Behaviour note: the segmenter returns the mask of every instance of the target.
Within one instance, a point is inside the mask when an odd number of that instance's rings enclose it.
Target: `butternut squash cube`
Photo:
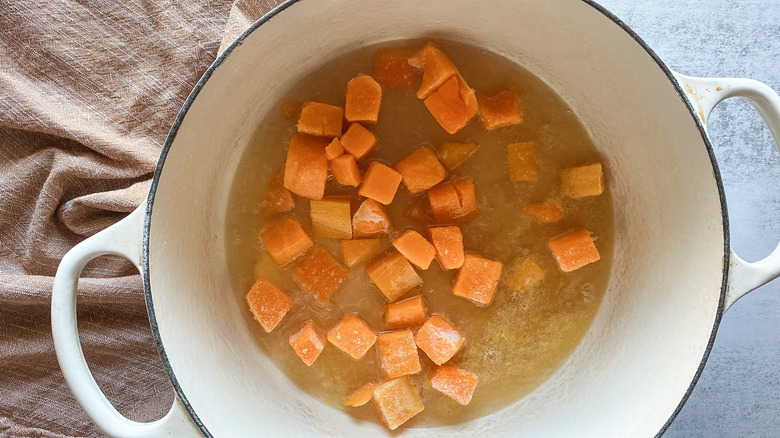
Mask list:
[[[355,158],[351,154],[345,153],[333,159],[329,163],[331,171],[336,182],[341,185],[355,187],[359,186],[361,180],[361,176]]]
[[[271,332],[281,321],[291,308],[291,302],[286,294],[268,282],[263,279],[257,278],[246,297],[250,309],[254,317],[260,324],[266,333]]]
[[[513,90],[507,89],[498,93],[492,97],[488,97],[481,95],[477,95],[479,111],[479,118],[482,124],[486,129],[491,130],[501,127],[519,124],[523,122],[523,116],[519,106],[517,93]]]
[[[360,123],[352,123],[344,134],[340,139],[343,148],[349,153],[354,156],[356,160],[360,160],[370,152],[376,144],[377,140],[373,133],[365,128]]]
[[[445,142],[439,149],[439,157],[441,161],[449,170],[453,170],[462,164],[475,153],[478,148],[478,144],[468,143],[457,143]]]
[[[395,170],[377,161],[372,161],[365,173],[358,194],[361,196],[372,199],[384,205],[388,205],[392,202],[402,178],[401,174]]]
[[[562,170],[560,174],[563,193],[572,198],[579,198],[599,195],[604,192],[605,182],[604,175],[601,163],[597,163],[589,165],[576,167]]]
[[[437,158],[433,151],[427,147],[423,146],[414,151],[395,165],[393,168],[401,174],[403,182],[410,194],[415,195],[431,188],[445,179],[447,172]]]
[[[297,220],[292,218],[284,218],[275,221],[267,225],[260,233],[260,238],[264,245],[268,253],[278,265],[283,266],[287,264],[301,255],[313,245],[313,242]]]
[[[336,261],[325,249],[319,247],[314,249],[308,257],[295,269],[294,274],[295,279],[306,289],[311,293],[318,302],[322,304],[326,303],[346,279],[348,275],[347,270]]]
[[[383,383],[374,388],[373,399],[381,418],[383,422],[390,430],[394,430],[407,421],[422,411],[424,407],[420,398],[414,386],[407,375]]]
[[[356,407],[363,406],[371,400],[373,396],[373,390],[377,385],[374,383],[367,383],[348,395],[343,404],[347,406]]]
[[[366,267],[366,273],[386,300],[391,303],[395,301],[408,291],[422,283],[422,280],[406,258],[401,254],[396,251],[392,251]]]
[[[442,269],[446,270],[457,269],[463,265],[465,256],[463,242],[463,237],[459,227],[455,226],[447,226],[445,227],[434,227],[429,229],[431,240],[435,249],[437,259]]]
[[[502,266],[500,262],[469,254],[465,254],[464,262],[457,275],[453,288],[453,293],[458,296],[468,299],[479,305],[489,305],[492,299],[501,274]]]
[[[413,334],[411,330],[407,329],[398,331],[381,333],[377,336],[377,345],[378,349],[380,366],[389,378],[393,378],[411,374],[415,374],[421,372],[421,366]]]
[[[347,315],[328,332],[327,339],[340,350],[346,353],[355,359],[361,359],[374,344],[376,340],[376,334],[364,320],[355,315]]]
[[[433,215],[437,224],[452,224],[454,220],[466,217],[475,212],[477,208],[476,196],[473,183],[467,177],[455,180],[442,182],[432,188],[427,192]]]
[[[531,289],[544,279],[545,273],[529,256],[520,261],[516,261],[506,275],[505,280],[508,285],[512,288],[514,292],[522,292]]]
[[[435,247],[418,232],[412,229],[408,229],[393,241],[393,246],[411,262],[419,268],[425,270],[429,267],[436,254]]]
[[[343,120],[343,109],[340,107],[317,102],[308,102],[303,105],[298,123],[298,132],[315,136],[333,137],[337,137],[342,134]]]
[[[393,49],[378,49],[374,57],[374,63],[372,76],[382,85],[388,88],[395,89],[409,89],[414,85],[415,75],[415,70],[408,62],[411,53],[403,50]]]
[[[532,218],[544,223],[553,223],[559,221],[564,218],[564,212],[557,203],[550,201],[544,201],[546,202],[531,203],[524,206],[521,213],[526,217]]]
[[[364,74],[360,74],[347,83],[346,101],[344,113],[347,122],[377,123],[382,97],[382,87],[370,76]]]
[[[509,166],[510,180],[514,182],[529,182],[536,181],[538,177],[538,166],[536,160],[535,148],[533,142],[522,142],[508,145],[507,149]]]
[[[296,134],[292,138],[288,148],[284,173],[284,187],[297,195],[311,199],[323,199],[328,174],[328,163],[326,157],[325,148],[327,144],[325,140],[314,137],[304,136]]]
[[[307,321],[302,328],[290,336],[289,342],[296,353],[307,366],[311,366],[318,357],[324,348],[325,344],[325,337],[312,321]]]
[[[378,202],[372,199],[365,199],[361,204],[353,216],[352,222],[353,230],[353,234],[354,238],[374,237],[386,234],[392,229],[389,217],[384,207]]]
[[[585,229],[567,233],[550,240],[548,245],[554,256],[562,272],[570,272],[589,264],[599,260],[600,255],[589,232]]]
[[[430,381],[431,386],[435,389],[451,398],[462,405],[468,405],[472,398],[474,392],[478,383],[478,377],[474,374],[451,365],[445,364],[437,367],[434,371]]]
[[[335,137],[328,145],[325,149],[326,155],[326,159],[330,161],[336,158],[344,153],[344,149],[339,139]]]
[[[423,76],[421,85],[417,93],[418,99],[425,99],[444,84],[449,79],[458,74],[457,69],[447,55],[437,48],[433,43],[428,41],[421,50],[408,59],[408,63],[414,67],[423,71]]]
[[[459,75],[449,79],[429,96],[424,101],[426,107],[445,131],[450,134],[454,134],[461,130],[477,113],[478,109],[477,101],[473,90],[468,87]]]
[[[385,327],[389,330],[405,329],[410,328],[415,328],[419,327],[425,323],[427,318],[424,301],[420,295],[408,299],[394,303],[387,304],[384,316]]]
[[[381,244],[380,239],[356,239],[354,240],[342,240],[341,245],[342,253],[346,266],[351,267],[357,264],[365,262],[371,259],[380,253],[381,249]]]
[[[456,327],[451,322],[441,315],[433,315],[424,323],[415,336],[416,345],[436,364],[440,365],[450,360],[457,352],[464,343],[464,338]]]
[[[351,204],[349,198],[337,197],[333,197],[320,200],[310,200],[310,212],[314,236],[341,239],[350,239],[352,236],[352,227]]]
[[[275,174],[269,181],[267,187],[265,199],[261,204],[261,211],[263,215],[268,216],[278,213],[282,213],[292,210],[295,206],[295,199],[293,194],[284,187],[283,178],[282,174]]]

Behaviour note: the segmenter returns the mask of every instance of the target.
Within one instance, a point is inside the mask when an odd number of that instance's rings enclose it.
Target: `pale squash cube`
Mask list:
[[[312,227],[314,236],[340,239],[352,239],[352,227],[351,204],[349,198],[337,197],[333,197],[320,200],[310,200],[310,212],[312,223]]]
[[[572,198],[580,198],[584,197],[597,196],[603,193],[605,186],[605,180],[601,162],[593,164],[565,169],[560,172],[561,184],[562,189],[565,195]]]
[[[422,411],[424,407],[420,398],[414,386],[407,375],[383,383],[374,388],[373,397],[374,402],[381,417],[383,422],[390,430],[394,430],[407,421]]]

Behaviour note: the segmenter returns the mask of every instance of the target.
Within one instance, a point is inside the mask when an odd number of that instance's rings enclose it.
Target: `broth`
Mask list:
[[[564,168],[600,161],[599,154],[580,122],[563,100],[541,80],[514,63],[488,51],[453,42],[437,41],[437,46],[449,56],[473,89],[487,93],[508,87],[517,89],[524,115],[524,123],[490,131],[483,129],[476,118],[455,135],[447,135],[415,95],[417,87],[406,90],[384,89],[379,124],[367,126],[379,140],[369,157],[392,165],[424,143],[436,150],[445,141],[479,144],[477,152],[449,175],[470,177],[476,188],[479,214],[460,225],[466,250],[503,262],[505,273],[516,260],[530,255],[546,273],[544,280],[530,291],[517,293],[500,281],[492,303],[485,308],[453,295],[450,287],[457,271],[443,271],[435,261],[427,271],[419,271],[423,285],[400,299],[420,293],[426,302],[429,314],[444,314],[465,336],[464,346],[449,362],[476,374],[480,380],[470,405],[461,406],[425,383],[434,365],[421,351],[422,373],[412,376],[426,409],[403,426],[407,427],[432,427],[458,423],[487,415],[526,396],[555,372],[584,336],[597,312],[608,282],[613,249],[613,225],[612,202],[608,189],[600,196],[572,200],[560,195],[558,172]],[[297,124],[275,110],[261,122],[237,170],[228,205],[227,252],[233,293],[243,306],[247,329],[252,331],[263,350],[296,385],[326,403],[367,421],[378,421],[376,410],[368,405],[357,408],[343,407],[344,397],[363,384],[382,380],[375,346],[360,360],[355,360],[329,344],[311,367],[305,365],[290,346],[287,338],[310,318],[325,332],[348,313],[356,313],[377,331],[382,331],[384,300],[367,278],[363,264],[351,268],[347,280],[324,308],[293,280],[290,267],[279,268],[264,251],[257,235],[268,222],[259,211],[269,177],[283,168],[287,146]],[[289,90],[285,100],[322,102],[343,107],[347,82],[359,73],[371,74],[373,55],[378,47],[419,48],[424,41],[398,41],[365,47],[331,61]],[[263,277],[290,295],[294,307],[272,333],[265,334],[245,304],[245,296],[256,277]],[[567,274],[560,271],[547,246],[548,239],[575,228],[585,228],[593,234],[602,260]],[[506,144],[534,140],[540,177],[536,183],[510,183],[507,166]],[[404,214],[412,198],[402,184],[388,210],[395,231],[382,239],[383,250],[390,247],[392,239],[408,227],[424,231]],[[567,216],[557,223],[539,224],[519,214],[523,204],[552,198],[560,202]],[[298,197],[292,215],[311,233],[308,200]],[[324,247],[343,264],[338,240],[314,238],[316,244]],[[356,194],[358,189],[338,188],[330,181],[325,195]]]

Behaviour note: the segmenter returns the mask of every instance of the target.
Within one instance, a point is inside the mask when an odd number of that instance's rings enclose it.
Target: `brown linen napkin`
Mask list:
[[[107,2],[98,0],[39,2],[8,0],[0,3],[0,436],[23,437],[100,436],[71,394],[58,367],[51,338],[50,300],[53,277],[60,259],[73,245],[125,216],[143,201],[165,137],[186,96],[217,55],[253,21],[275,5],[275,1],[208,0]],[[138,422],[161,418],[171,405],[173,393],[155,347],[149,327],[139,275],[129,263],[116,257],[102,257],[87,265],[79,285],[78,312],[80,336],[85,355],[99,385],[121,413]]]

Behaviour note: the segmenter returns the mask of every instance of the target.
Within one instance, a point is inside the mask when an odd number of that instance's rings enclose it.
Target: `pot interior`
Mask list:
[[[533,393],[508,408],[477,420],[445,428],[402,431],[406,435],[474,436],[475,432],[519,436],[654,436],[675,412],[705,357],[719,314],[725,251],[723,206],[709,149],[689,109],[671,79],[650,54],[620,26],[594,6],[581,0],[537,1],[497,0],[484,7],[468,0],[426,1],[337,0],[329,2],[298,0],[267,18],[222,60],[199,91],[166,148],[155,188],[148,246],[148,271],[154,320],[178,389],[209,432],[216,436],[244,436],[262,431],[272,436],[313,434],[336,435],[390,435],[380,424],[360,422],[300,391],[266,358],[244,323],[244,302],[231,292],[225,253],[225,218],[228,195],[236,166],[259,123],[298,79],[346,51],[383,41],[416,38],[443,38],[491,50],[521,65],[550,85],[578,115],[603,157],[615,209],[615,254],[608,291],[590,331],[564,365]]]

